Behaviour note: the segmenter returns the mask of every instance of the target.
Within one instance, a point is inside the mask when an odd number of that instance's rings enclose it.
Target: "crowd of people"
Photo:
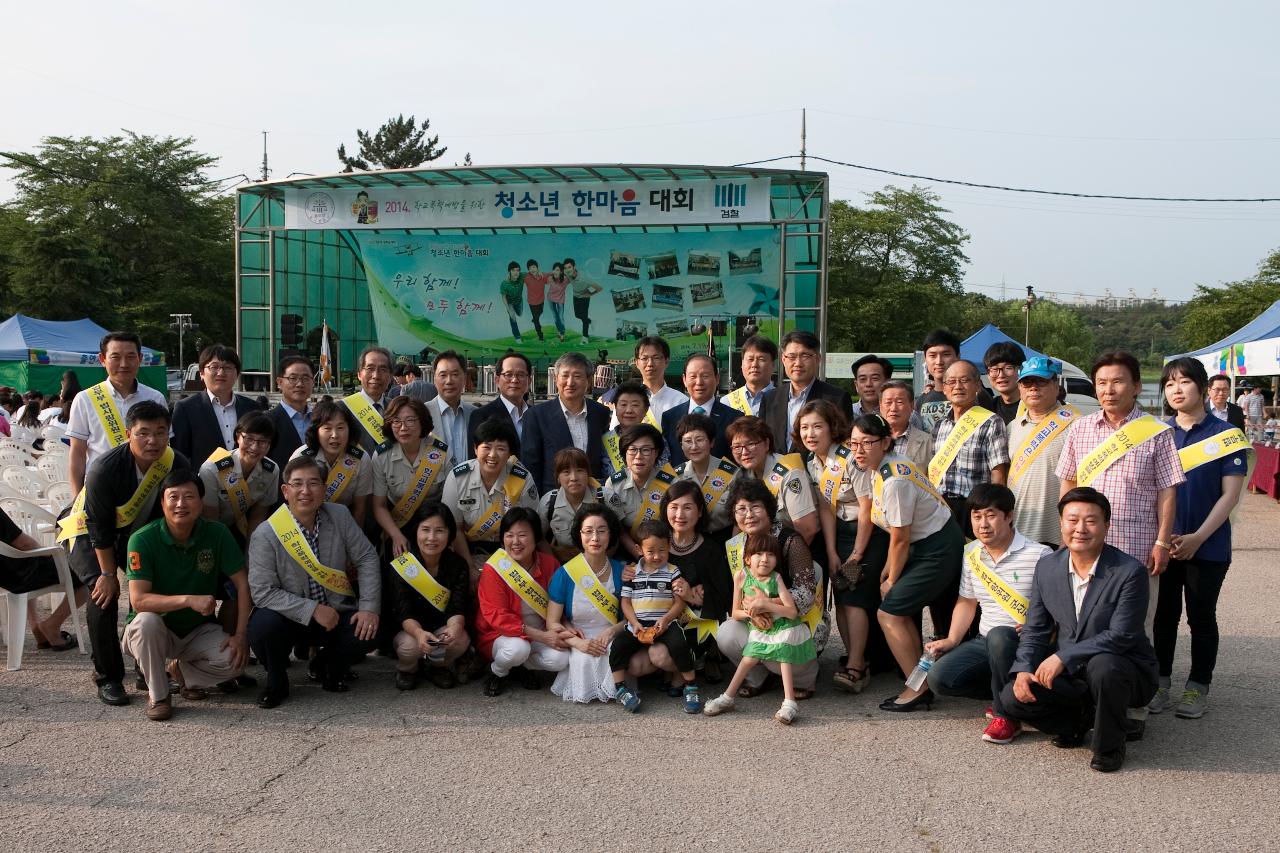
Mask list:
[[[125,653],[134,659],[148,719],[169,719],[175,693],[189,701],[258,684],[245,670],[254,657],[266,672],[256,703],[270,709],[288,700],[294,659],[328,692],[351,690],[358,660],[377,649],[395,660],[395,686],[404,691],[482,679],[485,696],[499,696],[515,682],[575,702],[614,702],[629,713],[667,694],[689,713],[722,714],[781,683],[783,698],[774,719],[790,725],[818,687],[818,659],[835,625],[842,649],[830,687],[860,694],[877,672],[911,677],[878,707],[891,714],[927,709],[942,695],[984,700],[983,740],[1007,745],[1029,724],[1068,748],[1090,741],[1095,770],[1116,771],[1152,712],[1197,719],[1206,712],[1217,651],[1216,601],[1231,560],[1230,514],[1241,494],[1249,445],[1199,361],[1179,358],[1166,365],[1160,384],[1173,416],[1154,418],[1139,407],[1140,364],[1125,352],[1104,352],[1092,366],[1100,410],[1087,415],[1064,403],[1060,363],[1004,342],[990,347],[981,366],[962,359],[957,336],[939,329],[921,345],[934,391],[916,398],[883,357],[865,356],[854,365],[857,397],[817,378],[821,342],[803,330],[744,342],[741,386],[722,396],[717,360],[695,353],[683,362],[684,394],[665,384],[671,349],[661,337],[641,338],[633,354],[640,379],[591,400],[592,365],[572,352],[554,363],[554,397],[531,404],[532,363],[514,350],[497,362],[498,398],[479,407],[463,399],[468,359],[454,350],[438,353],[426,380],[377,345],[360,353],[355,393],[313,403],[315,372],[305,357],[286,357],[275,374],[282,401],[267,412],[234,391],[241,365],[233,348],[210,345],[198,357],[204,390],[174,405],[137,380],[141,343],[132,333],[108,333],[100,349],[107,380],[64,400],[71,481],[78,495],[59,523],[86,606],[98,699],[109,705],[127,705]],[[1175,642],[1184,604],[1191,631],[1190,670],[1182,691],[1172,689]],[[121,571],[128,585],[126,629],[118,634]],[[772,384],[779,357],[788,383]],[[1,531],[18,548],[33,544]]]

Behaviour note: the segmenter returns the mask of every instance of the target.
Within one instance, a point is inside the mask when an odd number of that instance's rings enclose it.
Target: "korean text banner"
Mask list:
[[[594,355],[603,348],[614,358],[630,358],[635,340],[646,335],[663,335],[678,353],[706,347],[706,335],[692,335],[691,326],[739,316],[754,316],[762,333],[776,334],[779,309],[778,231],[771,226],[710,232],[443,236],[354,233],[349,236],[360,249],[366,274],[378,342],[399,353],[415,353],[424,348],[455,349],[472,356],[492,357],[514,346],[531,357],[554,356],[575,349]]]
[[[760,223],[770,221],[769,178],[713,181],[591,182],[443,187],[284,189],[287,229],[351,229],[573,227],[600,225],[640,225],[732,223]]]

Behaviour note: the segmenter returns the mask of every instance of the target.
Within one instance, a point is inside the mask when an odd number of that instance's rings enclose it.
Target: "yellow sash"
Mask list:
[[[646,412],[642,422],[649,424],[661,432],[661,426],[660,424],[653,414],[652,409],[648,409]]]
[[[692,608],[686,607],[679,620],[683,628],[696,630],[696,642],[700,644],[718,635],[718,622],[713,619],[703,618],[694,612]]]
[[[872,485],[872,522],[883,529],[888,530],[883,504],[883,492],[886,479],[886,471],[889,477],[900,477],[910,482],[937,501],[944,508],[950,511],[949,506],[944,498],[924,476],[914,464],[904,459],[897,459],[890,462],[884,462],[876,472]]]
[[[515,505],[528,480],[528,471],[519,464],[518,460],[513,457],[511,470],[507,475],[498,496],[494,499],[484,513],[466,533],[466,538],[471,541],[487,540],[494,531],[507,511]]]
[[[374,445],[381,445],[387,440],[383,430],[383,418],[360,390],[342,399],[342,401],[355,416],[365,431],[373,440]]]
[[[1252,444],[1242,430],[1234,428],[1214,435],[1193,444],[1185,446],[1179,450],[1179,457],[1184,473],[1188,473],[1196,468],[1227,455],[1239,452],[1252,450]]]
[[[506,584],[527,604],[545,620],[549,598],[545,589],[521,566],[501,548],[491,554],[486,563],[493,568]]]
[[[735,576],[744,570],[745,566],[744,557],[745,533],[740,533],[726,541],[726,553],[729,566],[731,572],[731,576]]]
[[[1029,603],[1027,599],[1014,590],[994,571],[986,566],[980,559],[981,542],[973,541],[965,550],[966,563],[972,572],[1002,608],[1020,625],[1025,624]]]
[[[399,576],[441,613],[444,612],[450,600],[450,591],[436,580],[413,554],[407,551],[391,561],[391,566]]]
[[[995,414],[979,405],[970,409],[955,423],[946,440],[931,460],[928,467],[928,478],[936,486],[940,486],[944,476],[962,447],[975,433],[979,427]]]
[[[355,590],[345,572],[328,567],[320,563],[303,532],[286,504],[282,504],[269,518],[269,523],[278,540],[292,559],[313,579],[323,587],[337,594],[348,597],[355,597]]]
[[[726,460],[712,457],[710,461],[716,463],[708,470],[708,475],[702,486],[702,491],[706,505],[706,511],[710,513],[727,492],[735,476],[739,470],[738,466]],[[691,462],[685,462],[685,468],[691,473]]]
[[[812,635],[816,630],[817,624],[821,621],[825,608],[825,601],[823,593],[823,583],[820,579],[815,588],[814,601],[810,608],[801,616],[801,620],[808,626]]]
[[[623,458],[620,450],[620,435],[615,431],[609,431],[603,437],[603,444],[614,471],[624,470],[625,466]]]
[[[166,447],[162,456],[149,467],[130,499],[124,504],[116,508],[116,528],[126,528],[132,524],[145,504],[172,469],[175,453],[171,447]],[[58,542],[62,542],[87,533],[87,514],[84,508],[86,497],[86,490],[82,489],[76,499],[68,515],[59,522]]]
[[[93,408],[104,428],[110,447],[115,448],[126,441],[125,422],[112,398],[109,379],[85,389]]]
[[[326,479],[326,488],[325,501],[336,503],[349,485],[356,479],[361,456],[364,452],[357,448],[351,448],[343,453],[339,462],[329,467]]]
[[[784,479],[789,472],[803,468],[803,460],[798,452],[781,456],[769,472],[764,481],[775,498],[779,495]]]
[[[235,474],[233,454],[220,446],[210,456],[208,460],[214,464],[220,484],[229,496],[234,522],[241,533],[247,535],[247,517],[251,502],[246,476]]]
[[[401,527],[410,520],[427,495],[431,487],[448,458],[448,445],[431,435],[428,439],[429,445],[414,471],[412,487],[407,490],[390,510],[393,521],[397,527]]]
[[[1079,462],[1076,476],[1077,486],[1088,486],[1128,452],[1171,427],[1148,415],[1144,415],[1135,419],[1116,431]]]
[[[822,473],[819,484],[819,492],[832,508],[836,509],[838,505],[840,483],[847,475],[849,466],[852,462],[852,452],[846,445],[834,445],[831,461],[823,466]]]
[[[565,571],[598,611],[612,624],[617,624],[620,620],[619,599],[601,583],[588,563],[584,555],[579,554],[564,565]]]
[[[1060,436],[1065,434],[1079,413],[1073,406],[1065,406],[1054,411],[1038,424],[1036,430],[1028,435],[1014,454],[1009,476],[1009,486],[1013,486],[1024,476],[1038,456]]]
[[[748,398],[746,385],[735,389],[725,397],[726,404],[745,415],[749,416],[753,414]]]
[[[658,517],[661,500],[676,477],[674,470],[669,465],[665,465],[654,474],[644,492],[642,501],[630,530],[633,537],[644,522]]]

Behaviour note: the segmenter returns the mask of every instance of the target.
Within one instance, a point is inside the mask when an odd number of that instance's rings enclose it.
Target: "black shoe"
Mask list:
[[[927,689],[922,693],[907,703],[899,703],[896,696],[891,696],[879,705],[880,710],[892,712],[912,712],[922,706],[929,711],[936,696],[931,689]]]
[[[1096,771],[1106,773],[1114,772],[1122,768],[1126,751],[1125,745],[1122,743],[1117,749],[1095,754],[1090,762],[1090,768]]]
[[[418,685],[418,680],[417,673],[396,672],[395,687],[399,690],[406,691],[414,690]]]
[[[288,695],[287,691],[276,691],[269,688],[261,693],[257,700],[258,707],[264,709],[269,709],[277,707],[286,699]]]
[[[293,654],[296,659],[300,661],[307,661],[310,657],[310,646],[305,643],[301,643],[294,646],[293,650]]]
[[[337,693],[348,692],[350,688],[346,681],[340,677],[333,679],[327,679],[322,682],[321,686],[324,691]]]
[[[1066,749],[1071,749],[1079,747],[1084,743],[1087,732],[1087,730],[1078,730],[1068,733],[1058,734],[1051,739],[1051,744],[1057,748]]]
[[[105,682],[98,685],[97,694],[98,698],[105,704],[112,706],[125,706],[129,704],[130,700],[123,687],[122,682]]]
[[[483,691],[485,696],[491,697],[495,697],[500,695],[506,691],[508,684],[508,677],[500,677],[491,673],[485,680]]]
[[[1126,733],[1125,738],[1126,742],[1134,742],[1141,741],[1145,733],[1146,720],[1128,720],[1126,724]]]
[[[235,680],[240,687],[253,687],[257,686],[259,682],[255,677],[245,674],[240,674]]]
[[[147,683],[140,671],[135,671],[134,687],[136,692],[144,692],[148,691]]]
[[[233,694],[238,693],[240,686],[235,679],[232,679],[217,683],[216,687],[225,694]]]
[[[709,653],[706,658],[703,669],[703,679],[707,684],[716,685],[722,682],[722,672],[718,655]]]
[[[526,669],[523,673],[521,679],[521,684],[524,689],[536,691],[542,689],[542,678],[540,672]]]

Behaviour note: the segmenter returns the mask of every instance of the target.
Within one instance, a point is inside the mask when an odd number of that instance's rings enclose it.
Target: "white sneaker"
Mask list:
[[[784,700],[779,710],[774,714],[774,719],[785,725],[789,725],[795,720],[798,715],[798,703],[794,700]]]
[[[725,694],[721,695],[705,703],[703,707],[703,713],[707,716],[716,716],[734,710],[736,706],[734,698]]]
[[[1170,694],[1169,688],[1165,687],[1159,687],[1155,695],[1147,706],[1148,711],[1153,714],[1159,714],[1170,709],[1174,708],[1175,704]]]

